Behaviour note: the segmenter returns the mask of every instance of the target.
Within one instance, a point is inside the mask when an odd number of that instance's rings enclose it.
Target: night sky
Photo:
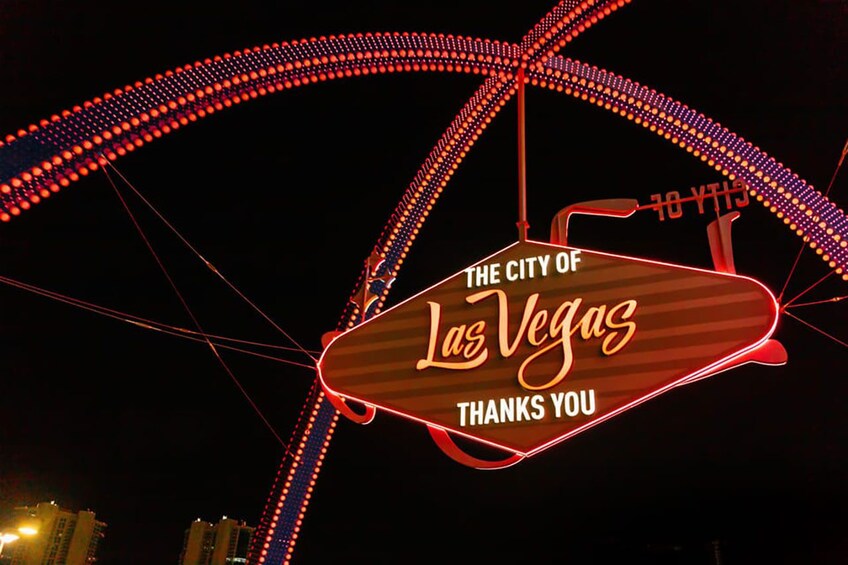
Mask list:
[[[784,316],[775,334],[790,355],[785,367],[746,366],[670,392],[509,469],[478,472],[445,457],[422,426],[381,412],[368,427],[340,420],[296,547],[294,563],[420,563],[711,563],[715,541],[725,563],[845,563],[848,555],[848,432],[846,347]],[[0,517],[16,506],[51,500],[71,510],[92,509],[108,526],[98,557],[101,564],[175,564],[190,521],[232,517],[256,526],[284,449],[206,345],[157,333],[4,285],[0,296]],[[424,73],[343,79],[266,96],[208,117],[117,160],[115,167],[227,279],[305,349],[319,351],[321,334],[335,328],[361,268],[389,215],[440,135],[481,81],[480,76]],[[561,54],[626,76],[695,108],[763,149],[821,191],[828,188],[848,133],[848,4],[845,0],[692,2],[636,0],[568,45]],[[146,2],[7,0],[0,9],[0,135],[9,133],[119,87],[204,58],[272,42],[349,32],[404,31],[439,32],[517,42],[553,5],[539,0],[516,3],[507,10],[484,1],[272,3]],[[102,172],[97,171],[0,228],[0,275],[129,314],[190,329],[193,324]],[[715,170],[640,126],[563,94],[527,87],[527,191],[530,238],[545,241],[555,212],[577,201],[617,197],[649,202],[652,195],[724,180]],[[393,286],[391,306],[517,240],[517,114],[511,102],[486,131],[449,184]],[[112,174],[146,236],[201,325],[210,334],[282,346],[293,345],[220,280]],[[625,220],[577,218],[571,224],[572,245],[711,268],[706,226],[712,218],[688,203],[683,218],[661,222],[650,210]],[[222,359],[279,436],[289,438],[315,370],[225,350]],[[800,240],[756,202],[733,224],[737,270],[781,293],[800,247]],[[848,340],[842,302],[792,310],[840,341]],[[824,263],[806,248],[784,293],[790,299],[829,273]],[[803,303],[848,294],[846,284],[833,275],[798,300]],[[835,177],[830,197],[844,209],[848,201],[848,170]],[[262,352],[308,365],[297,352],[264,348]]]

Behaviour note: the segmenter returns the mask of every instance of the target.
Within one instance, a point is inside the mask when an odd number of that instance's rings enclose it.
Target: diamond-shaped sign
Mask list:
[[[771,292],[757,281],[739,276],[561,246],[529,241],[513,244],[338,337],[328,345],[319,363],[319,374],[328,393],[392,412],[522,455],[531,455],[676,386],[720,370],[765,343],[776,327],[777,305]]]

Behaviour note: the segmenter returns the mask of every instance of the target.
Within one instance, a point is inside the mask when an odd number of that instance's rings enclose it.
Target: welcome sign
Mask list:
[[[778,309],[773,296],[764,285],[745,277],[530,241],[515,243],[338,337],[327,346],[319,363],[319,374],[327,393],[418,420],[432,426],[525,456],[538,452],[673,387],[724,368],[734,360],[764,344],[775,329]]]

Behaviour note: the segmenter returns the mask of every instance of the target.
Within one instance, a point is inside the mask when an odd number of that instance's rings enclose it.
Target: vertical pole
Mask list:
[[[524,78],[524,69],[520,67],[517,74],[518,112],[518,164],[519,202],[518,213],[519,217],[517,222],[519,241],[523,242],[526,241],[529,225],[527,221],[526,200],[526,185],[525,130],[525,104],[524,95],[525,91]]]

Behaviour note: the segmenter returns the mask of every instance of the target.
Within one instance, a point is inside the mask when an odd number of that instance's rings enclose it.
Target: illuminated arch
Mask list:
[[[328,80],[379,73],[428,71],[474,73],[490,77],[463,109],[420,170],[415,185],[430,185],[436,164],[448,169],[439,182],[445,182],[487,123],[509,99],[517,67],[526,65],[527,82],[562,91],[631,119],[656,132],[728,176],[743,178],[758,199],[815,249],[836,273],[845,276],[848,260],[845,213],[798,176],[753,145],[696,111],[659,93],[612,73],[562,57],[546,57],[543,63],[527,59],[541,49],[501,42],[435,34],[377,33],[313,39],[263,46],[187,65],[106,94],[6,137],[0,146],[0,220],[7,221],[106,163],[173,131],[223,109],[271,93]],[[395,210],[395,223],[381,239],[415,235],[408,219],[414,216],[416,225],[425,221],[414,202],[401,202],[402,210]],[[546,44],[565,43],[578,32],[565,25]],[[593,17],[597,19],[620,3],[608,2]],[[414,199],[416,190],[411,187],[404,200]],[[383,241],[381,253],[391,252]]]
[[[328,80],[380,73],[428,71],[474,73],[487,77],[433,148],[378,239],[372,255],[381,262],[377,272],[364,269],[352,296],[367,290],[376,297],[364,313],[351,299],[337,326],[343,331],[381,310],[389,290],[385,281],[396,275],[436,200],[475,141],[515,91],[515,74],[522,66],[528,83],[560,91],[623,116],[668,140],[729,177],[744,179],[757,199],[816,250],[832,270],[848,279],[845,213],[791,171],[748,142],[703,115],[655,91],[601,69],[554,55],[562,46],[630,0],[566,0],[560,3],[517,44],[445,35],[399,33],[332,36],[257,47],[187,65],[106,94],[0,140],[0,221],[7,221],[98,168],[170,132],[226,108],[271,93]],[[339,415],[317,386],[313,387],[292,437],[292,451],[286,455],[275,480],[251,548],[251,563],[290,560],[313,487]]]

